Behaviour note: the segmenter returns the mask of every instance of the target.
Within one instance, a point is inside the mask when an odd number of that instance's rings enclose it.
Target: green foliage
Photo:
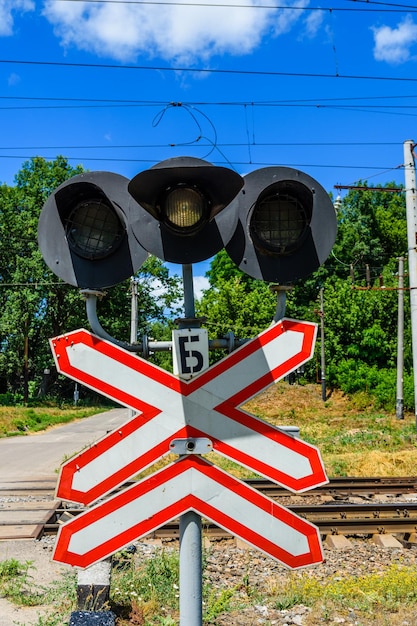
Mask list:
[[[81,168],[71,168],[64,157],[58,157],[55,161],[49,162],[42,158],[34,158],[25,163],[16,177],[16,186],[0,186],[0,233],[2,244],[0,251],[0,334],[2,339],[0,347],[0,392],[20,390],[26,402],[29,396],[29,381],[35,373],[40,378],[44,369],[51,364],[47,337],[64,332],[70,314],[73,318],[83,308],[79,295],[58,281],[47,269],[41,257],[37,242],[37,225],[41,208],[52,190],[71,176],[81,172]]]
[[[29,571],[33,566],[30,561],[21,563],[15,559],[10,559],[0,563],[0,595],[7,598],[13,603],[25,606],[34,606],[40,604],[41,590],[33,588],[32,577]]]
[[[138,563],[133,557],[123,556],[124,566],[115,569],[112,578],[111,601],[117,606],[132,607],[132,602],[137,605],[142,605],[146,611],[149,602],[156,611],[178,608],[179,588],[179,557],[177,552],[161,551],[155,553],[151,559],[145,559]],[[118,555],[119,561],[122,555]]]
[[[20,562],[15,559],[10,559],[5,561],[0,562],[0,584],[4,584],[5,582],[10,580],[16,577],[21,574],[23,568],[26,572],[30,564],[28,563],[22,568]]]
[[[396,387],[397,371],[393,368],[381,368],[376,365],[370,365],[359,359],[346,359],[341,362],[336,372],[336,385],[347,394],[352,394],[363,391],[371,394],[374,398],[376,408],[384,408],[388,410],[393,410],[396,403]],[[403,383],[404,409],[408,411],[412,411],[414,407],[414,401],[413,378],[412,373],[405,374]]]
[[[83,171],[80,166],[72,168],[64,157],[58,156],[53,162],[37,157],[26,162],[16,176],[14,186],[0,185],[0,235],[2,243],[0,250],[0,393],[20,396],[25,404],[39,393],[53,393],[62,397],[72,397],[73,384],[56,375],[47,339],[87,325],[84,299],[76,288],[62,283],[46,266],[38,249],[37,230],[40,212],[47,198],[62,182]],[[167,315],[178,315],[180,291],[179,278],[171,276],[161,260],[150,257],[136,275],[139,307],[138,318],[140,333],[151,332],[154,324],[163,321]],[[100,323],[112,335],[121,340],[130,340],[131,298],[129,281],[112,288],[98,306]],[[48,369],[52,372],[48,381],[43,380],[43,372]]]
[[[338,213],[338,235],[332,254],[321,268],[305,280],[296,282],[287,298],[286,316],[318,322],[319,290],[324,288],[326,378],[329,386],[338,386],[347,393],[364,392],[373,394],[380,405],[391,409],[395,400],[395,379],[397,332],[397,257],[407,253],[407,233],[404,195],[399,193],[385,193],[381,187],[366,190],[352,189],[347,194]],[[59,281],[48,269],[42,259],[37,245],[37,227],[39,215],[45,200],[58,185],[83,170],[80,166],[73,168],[63,156],[50,161],[37,157],[25,162],[16,176],[14,186],[0,185],[0,362],[0,404],[21,402],[27,404],[41,393],[72,399],[74,384],[63,377],[57,376],[47,339],[87,325],[84,300],[76,289]],[[222,249],[214,258],[207,273],[210,285],[196,306],[197,315],[205,318],[210,338],[222,337],[231,331],[239,338],[252,337],[269,326],[276,313],[276,297],[267,284],[253,279],[240,271]],[[145,334],[157,340],[170,340],[174,317],[180,317],[182,293],[179,276],[171,276],[162,261],[150,256],[135,277],[138,299],[138,338]],[[98,315],[101,324],[110,335],[122,341],[130,341],[131,281],[127,281],[110,289],[98,304]],[[412,365],[409,298],[405,298],[405,359],[404,392],[406,409],[413,406],[411,379]],[[158,352],[150,358],[164,369],[173,369],[170,353]],[[306,379],[315,381],[319,367],[313,360],[306,367]],[[366,288],[365,265],[370,267],[371,288]],[[379,276],[383,277],[387,290],[379,289]],[[320,362],[320,341],[318,341],[316,363]],[[350,266],[354,271],[354,285],[350,276]],[[52,372],[47,380],[44,375],[45,369]],[[15,426],[24,430],[25,422]]]
[[[220,615],[227,612],[229,610],[233,597],[236,593],[236,588],[232,589],[219,589],[221,590],[210,589],[207,594],[206,609],[204,612],[204,622],[208,624],[215,623],[215,619]]]
[[[388,611],[397,611],[405,602],[409,605],[417,603],[417,573],[414,568],[393,564],[386,570],[380,573],[365,574],[354,576],[343,576],[335,575],[323,580],[319,580],[304,574],[300,576],[291,576],[289,580],[279,592],[276,603],[277,608],[290,608],[300,603],[309,606],[313,606],[319,602],[342,608],[353,608],[366,614],[371,613],[376,607]]]
[[[52,403],[50,406],[36,406],[29,408],[25,405],[4,408],[0,406],[0,437],[7,436],[14,436],[18,434],[26,434],[40,431],[52,426],[63,424],[97,414],[105,410],[104,406],[97,406],[85,407],[77,405],[57,406]]]
[[[235,276],[229,279],[220,279],[216,281],[216,287],[206,291],[196,308],[198,316],[208,317],[207,327],[212,337],[220,337],[231,331],[239,338],[251,337],[263,330],[270,324],[275,314],[276,304],[275,298],[265,283],[258,281],[248,291],[248,285],[241,277]]]
[[[65,622],[69,612],[75,608],[76,598],[76,574],[66,574],[58,580],[47,587],[38,585],[34,582],[35,578],[30,572],[33,568],[33,564],[29,561],[22,563],[14,558],[0,562],[0,597],[4,597],[17,606],[40,606],[47,605],[53,607],[44,615],[39,617],[36,626],[58,626]]]
[[[376,186],[367,190],[351,189],[343,200],[341,208],[338,213],[338,236],[333,250],[334,256],[348,266],[352,264],[355,269],[366,263],[375,270],[384,267],[390,259],[407,254],[407,231],[404,195],[399,193],[389,193],[377,190],[384,188]],[[386,187],[400,187],[395,183],[387,183]],[[368,186],[359,180],[358,185]],[[341,266],[338,273],[342,275]]]

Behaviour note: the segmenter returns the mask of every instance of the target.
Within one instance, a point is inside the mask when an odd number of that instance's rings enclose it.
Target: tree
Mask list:
[[[231,330],[237,338],[251,337],[263,330],[270,324],[274,316],[276,308],[276,298],[266,283],[252,278],[240,271],[227,254],[225,250],[221,250],[213,259],[206,275],[209,279],[210,289],[206,290],[196,308],[198,316],[207,317],[207,327],[212,338],[222,337]]]
[[[393,405],[395,401],[397,326],[397,256],[405,256],[407,249],[407,233],[405,200],[402,193],[384,191],[383,186],[364,190],[352,189],[346,196],[338,213],[338,235],[332,252],[324,265],[306,279],[295,282],[287,298],[286,316],[318,322],[319,290],[324,287],[325,305],[325,344],[328,383],[349,392],[363,390],[369,392],[376,391]],[[266,284],[249,278],[239,271],[222,250],[214,259],[207,274],[212,288],[202,298],[199,311],[208,317],[208,323],[220,331],[236,330],[240,335],[244,330],[249,337],[267,326],[274,314],[274,299]],[[405,370],[411,371],[410,328],[406,323],[405,354]],[[314,380],[314,362],[309,362],[308,375]],[[367,289],[366,264],[370,267],[371,283]],[[405,308],[407,321],[409,313],[407,298]],[[354,269],[354,283],[351,277],[351,265]],[[394,183],[389,183],[387,187],[399,187]],[[387,289],[380,288],[380,279]]]
[[[43,263],[37,244],[37,224],[41,207],[52,190],[69,177],[83,171],[80,167],[72,168],[64,157],[58,157],[55,161],[49,162],[42,158],[35,158],[26,162],[16,176],[14,188],[3,185],[0,189],[0,230],[2,243],[0,253],[1,300],[0,329],[2,340],[0,356],[0,373],[3,391],[21,389],[26,402],[29,395],[29,380],[34,370],[40,376],[50,360],[46,355],[48,345],[45,339],[45,331],[54,334],[62,330],[69,312],[73,317],[77,309],[74,295],[63,284],[59,284]],[[43,315],[44,310],[53,308],[55,314],[48,318]]]
[[[402,193],[383,192],[383,188],[401,188],[393,182],[381,187],[371,187],[366,190],[356,189],[350,190],[344,199],[338,215],[338,236],[329,262],[335,269],[337,274],[346,276],[346,267],[352,265],[363,277],[366,263],[377,272],[383,268],[391,259],[407,254],[407,233],[405,199]],[[360,181],[357,186],[362,186]]]
[[[15,186],[1,185],[0,190],[0,231],[1,235],[0,258],[0,332],[1,336],[0,353],[0,392],[8,391],[21,394],[25,402],[40,386],[44,370],[52,368],[52,357],[49,349],[48,338],[87,325],[84,300],[78,290],[58,280],[47,267],[42,258],[37,243],[37,228],[40,212],[44,203],[53,190],[70,177],[83,172],[80,166],[72,168],[64,157],[59,156],[53,162],[37,157],[26,162],[15,178]],[[158,259],[150,258],[138,272],[139,326],[142,332],[148,332],[156,321],[160,321],[177,307],[179,292],[179,279],[170,276],[166,267]],[[129,340],[130,310],[129,281],[110,289],[99,305],[100,321],[109,333],[122,340]]]

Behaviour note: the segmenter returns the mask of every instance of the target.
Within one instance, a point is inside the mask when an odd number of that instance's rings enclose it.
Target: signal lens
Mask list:
[[[100,199],[92,199],[77,204],[70,213],[65,222],[65,229],[68,242],[72,249],[80,256],[90,259],[98,259],[106,257],[110,254],[119,246],[124,234],[124,229],[112,206]]]
[[[260,196],[253,209],[250,224],[251,236],[256,247],[265,253],[271,252],[283,256],[294,252],[303,243],[311,218],[311,211],[304,197],[300,198],[298,194],[288,191],[284,188],[276,188]]]
[[[194,232],[202,223],[206,214],[206,202],[204,198],[196,189],[184,186],[180,186],[168,191],[165,197],[162,212],[168,225],[176,230]]]

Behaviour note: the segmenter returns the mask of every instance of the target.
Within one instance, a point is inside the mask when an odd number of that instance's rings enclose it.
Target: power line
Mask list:
[[[110,69],[123,70],[146,71],[175,72],[232,75],[276,77],[305,78],[315,78],[336,79],[381,81],[398,82],[417,82],[417,77],[402,77],[386,76],[358,75],[299,72],[284,72],[269,70],[252,70],[230,69],[157,66],[151,66],[104,64],[100,64],[73,62],[41,61],[10,59],[0,59],[0,64],[13,64],[35,66],[57,67],[62,68],[95,69]]]
[[[373,2],[365,2],[368,8],[354,7],[337,7],[295,6],[271,4],[261,4],[263,5],[217,3],[201,2],[158,1],[150,0],[53,0],[56,2],[83,2],[83,4],[108,4],[141,5],[186,6],[210,8],[237,8],[279,10],[302,11],[338,12],[385,13],[393,13],[416,12],[417,8],[407,5]],[[391,8],[369,8],[369,4],[380,5]]]
[[[413,110],[417,112],[417,105],[390,105],[386,104],[382,105],[368,104],[346,105],[322,104],[318,101],[315,103],[308,104],[292,103],[274,103],[264,104],[260,103],[256,104],[252,103],[251,106],[257,107],[286,108],[304,108],[323,109],[342,110],[374,113],[382,113],[414,116],[414,113],[401,113],[402,110]],[[84,104],[52,105],[3,106],[0,106],[0,110],[8,111],[27,110],[58,110],[100,108],[133,108],[147,106],[140,103],[121,103]],[[234,105],[237,106],[249,106],[247,105]]]
[[[417,99],[417,94],[397,95],[382,95],[327,97],[294,99],[247,101],[193,101],[173,102],[146,100],[131,99],[63,97],[37,96],[0,96],[0,100],[63,102],[101,103],[118,104],[135,104],[146,107],[165,106],[168,104],[179,107],[184,106],[255,106],[253,107],[262,106],[268,107],[284,104],[293,104],[304,103],[311,104],[325,102],[344,102],[374,100],[380,100]]]
[[[61,150],[84,149],[98,149],[102,150],[115,149],[150,149],[174,147],[179,147],[184,145],[180,143],[174,144],[171,142],[162,144],[119,144],[74,145],[26,146],[0,146],[0,150]],[[399,142],[343,142],[339,141],[335,142],[310,142],[302,141],[302,147],[336,147],[357,146],[361,147],[368,146],[400,146]],[[253,141],[249,142],[219,142],[215,146],[222,147],[247,147],[249,143],[251,147],[294,147],[294,142],[260,142]],[[212,143],[205,143],[197,142],[194,147],[212,147]]]
[[[336,164],[292,163],[285,163],[277,164],[276,161],[272,162],[266,161],[241,161],[233,160],[233,165],[246,166],[281,166],[299,168],[304,167],[313,168],[317,167],[324,168],[354,169],[369,170],[375,170],[387,172],[396,170],[404,165],[394,167],[361,165],[357,164],[352,165],[346,164],[340,165]],[[104,157],[86,157],[74,156],[72,157],[65,157],[68,161],[89,162],[87,161],[104,162],[117,162],[140,163],[157,163],[158,160],[148,158],[144,159],[136,158]],[[0,155],[0,159],[14,159],[27,160],[33,158],[34,155]],[[225,161],[218,161],[212,160],[212,164],[223,164],[224,166]],[[56,158],[46,156],[36,155],[45,159]]]
[[[416,9],[417,7],[411,5],[399,4],[397,3],[383,2],[372,0],[349,0],[347,1],[354,2],[357,4],[362,3],[367,5],[384,6],[399,8],[402,8],[408,10]]]

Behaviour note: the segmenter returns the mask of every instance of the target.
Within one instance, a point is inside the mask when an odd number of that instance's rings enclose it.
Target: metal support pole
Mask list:
[[[324,290],[322,287],[320,290],[320,309],[321,331],[321,376],[322,394],[322,398],[323,402],[326,401],[326,370],[325,353],[324,330]]]
[[[130,336],[130,343],[134,345],[137,341],[138,327],[138,287],[136,279],[132,276],[130,280],[131,298],[131,313]]]
[[[191,510],[180,517],[180,601],[180,626],[202,626],[202,529],[201,516]],[[184,309],[185,318],[190,319],[195,318],[195,312],[192,265],[183,265]]]
[[[202,551],[201,528],[201,517],[193,511],[183,514],[180,519],[180,626],[200,626],[202,623]]]
[[[287,296],[287,292],[291,291],[293,288],[292,286],[278,285],[270,285],[270,291],[276,294],[277,301],[276,310],[272,323],[276,323],[285,317],[286,310]]]
[[[416,175],[414,158],[413,153],[414,145],[414,141],[409,140],[404,142],[404,161],[405,181],[406,203],[407,225],[408,253],[409,277],[410,299],[410,309],[412,340],[413,367],[414,377],[414,400],[416,423],[417,425],[417,321],[417,208],[416,185]]]
[[[398,315],[397,338],[397,383],[396,388],[397,392],[396,399],[396,415],[397,419],[404,419],[403,383],[404,356],[404,352],[403,348],[404,344],[404,258],[400,256],[399,260],[398,273]]]

